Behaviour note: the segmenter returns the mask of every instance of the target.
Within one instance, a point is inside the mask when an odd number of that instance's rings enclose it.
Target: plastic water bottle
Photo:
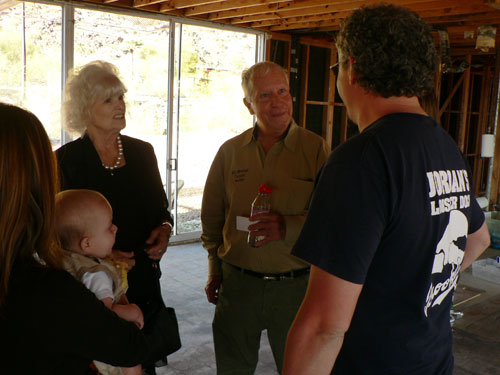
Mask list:
[[[264,184],[261,184],[258,190],[258,193],[252,204],[251,209],[251,216],[261,213],[266,213],[270,212],[271,208],[270,195],[272,193],[273,189],[269,187]],[[252,231],[249,231],[248,235],[248,239],[247,241],[249,245],[253,247],[257,247],[256,242],[263,240],[266,236],[258,236],[252,235]]]

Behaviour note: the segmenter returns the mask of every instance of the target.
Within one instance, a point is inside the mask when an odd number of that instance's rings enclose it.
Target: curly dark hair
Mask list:
[[[426,23],[415,13],[405,8],[387,4],[362,7],[346,19],[337,37],[337,47],[341,53],[342,65],[347,66],[348,56],[354,59],[353,67],[358,84],[372,93],[386,98],[392,96],[423,96],[434,89],[435,75],[437,67],[437,55],[433,37],[430,32],[430,26]]]

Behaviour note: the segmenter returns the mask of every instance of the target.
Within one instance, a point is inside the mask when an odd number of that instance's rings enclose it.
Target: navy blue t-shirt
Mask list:
[[[473,195],[472,178],[467,162],[451,137],[430,117],[415,114],[399,113],[385,116],[334,150],[320,173],[307,219],[292,253],[329,273],[348,281],[364,285],[350,326],[332,373],[336,375],[378,374],[431,375],[451,375],[453,370],[452,339],[449,318],[450,307],[464,253],[467,234],[477,231],[484,222],[484,216]]]

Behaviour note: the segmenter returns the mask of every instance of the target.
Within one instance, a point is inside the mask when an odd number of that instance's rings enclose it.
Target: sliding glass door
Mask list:
[[[200,215],[202,195],[206,177],[215,154],[224,141],[238,134],[252,126],[252,119],[243,103],[243,94],[241,86],[241,72],[255,63],[258,40],[256,34],[251,34],[210,28],[193,25],[182,25],[177,28],[179,44],[177,51],[176,80],[174,98],[176,116],[174,120],[175,127],[174,132],[176,141],[173,148],[173,158],[177,160],[176,189],[175,209],[178,240],[187,239],[199,236],[201,229]]]
[[[0,4],[0,101],[28,109],[40,119],[49,135],[54,149],[58,148],[61,143],[61,124],[60,117],[61,95],[61,50],[62,46],[61,31],[62,10],[60,6],[32,3],[10,2],[6,4]]]
[[[98,6],[75,7],[68,4],[60,5],[8,2],[0,5],[0,101],[21,105],[35,113],[43,121],[55,149],[71,139],[62,129],[60,115],[62,88],[67,71],[95,60],[105,60],[116,65],[126,86],[127,126],[123,133],[151,143],[154,147],[162,180],[170,201],[175,221],[173,242],[199,238],[201,229],[200,214],[202,193],[207,174],[216,152],[223,142],[252,126],[252,118],[242,103],[241,72],[256,62],[263,53],[263,34],[228,26],[224,29],[214,27],[210,24],[137,12],[117,12]]]

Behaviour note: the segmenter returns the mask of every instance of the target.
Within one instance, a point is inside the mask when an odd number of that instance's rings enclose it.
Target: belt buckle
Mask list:
[[[294,278],[293,276],[281,275],[279,275],[279,279],[280,281],[285,280],[289,280]]]
[[[262,279],[266,281],[273,281],[280,280],[275,276],[263,276]]]

